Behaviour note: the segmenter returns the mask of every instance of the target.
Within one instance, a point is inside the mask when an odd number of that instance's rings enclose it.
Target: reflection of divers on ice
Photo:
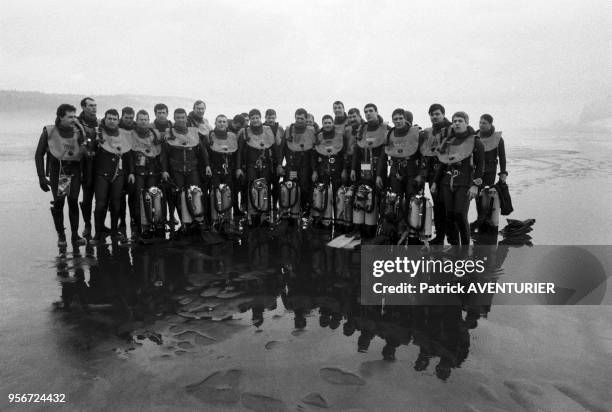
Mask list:
[[[297,229],[284,236],[270,236],[268,231],[254,230],[244,239],[203,248],[186,242],[177,243],[172,247],[158,245],[125,247],[118,244],[87,247],[84,255],[62,252],[56,261],[57,272],[62,288],[62,308],[72,312],[70,319],[103,316],[108,327],[102,330],[133,342],[143,336],[160,345],[193,330],[197,339],[208,344],[222,340],[218,327],[223,324],[226,331],[238,331],[237,325],[261,329],[283,325],[283,318],[290,322],[287,331],[297,337],[306,331],[321,328],[336,330],[338,339],[356,338],[356,352],[368,352],[377,337],[384,341],[381,355],[384,360],[393,361],[402,345],[416,345],[419,354],[414,360],[414,370],[425,371],[430,363],[436,362],[435,371],[438,378],[447,379],[453,368],[459,368],[468,356],[470,344],[470,331],[476,328],[479,319],[486,317],[491,308],[490,302],[472,302],[466,297],[457,306],[366,306],[360,304],[359,251],[326,247],[329,235],[321,232]],[[492,276],[498,274],[510,247],[477,241],[472,253],[487,255]]]

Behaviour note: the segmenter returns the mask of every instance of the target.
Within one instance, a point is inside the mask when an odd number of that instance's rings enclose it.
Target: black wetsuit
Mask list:
[[[313,148],[315,141],[315,130],[304,125],[302,129],[293,124],[286,129],[284,138],[281,148],[281,159],[279,165],[284,157],[286,164],[284,168],[285,174],[284,179],[290,179],[292,174],[297,174],[296,180],[300,189],[300,206],[302,212],[308,212],[312,183],[312,164]],[[289,146],[294,144],[294,150]],[[309,138],[311,141],[304,141]]]
[[[271,185],[273,208],[276,209],[278,204],[279,199],[280,187],[280,176],[277,175],[276,170],[272,170],[273,175]],[[284,129],[280,126],[278,122],[270,124],[271,123],[264,123],[271,128],[274,134],[276,140],[276,144],[280,147],[282,147],[284,139]]]
[[[425,136],[419,135],[418,145],[415,152],[411,155],[407,157],[396,157],[390,156],[383,150],[378,160],[378,176],[384,179],[383,171],[386,175],[387,165],[390,166],[389,176],[387,184],[393,192],[399,195],[405,195],[406,200],[410,200],[410,196],[417,194],[423,187],[427,171],[424,166],[423,157],[419,149],[422,143],[425,139]],[[406,136],[410,130],[410,125],[402,130],[394,128],[388,132],[387,143],[392,136],[402,137]]]
[[[107,151],[99,144],[95,155],[93,171],[94,177],[95,199],[96,199],[95,206],[94,215],[96,234],[100,234],[103,230],[106,211],[110,204],[111,220],[111,231],[116,232],[118,225],[120,210],[122,193],[125,181],[125,174],[133,174],[132,155],[131,157],[130,150],[120,155]],[[112,135],[113,131],[108,133]]]
[[[140,197],[143,190],[146,190],[153,186],[158,186],[160,182],[161,166],[161,154],[154,157],[148,156],[133,147],[131,152],[133,168],[135,177],[134,189],[131,194],[131,209],[134,213],[134,220],[139,227],[141,223],[140,208]],[[133,140],[140,139],[148,139],[153,138],[153,144],[157,143],[161,144],[159,137],[152,129],[147,133],[141,136],[136,130],[132,134]]]
[[[473,135],[474,143],[472,154],[459,162],[452,164],[446,164],[441,162],[436,174],[435,181],[442,193],[446,209],[446,223],[448,227],[449,243],[453,245],[459,244],[457,238],[450,234],[455,233],[452,229],[455,225],[462,245],[469,245],[470,230],[467,218],[469,206],[469,189],[473,184],[479,187],[483,184],[477,182],[482,180],[484,165],[484,149],[482,143],[475,136],[474,130],[468,126],[468,130],[462,135],[456,135],[453,128],[448,128],[442,137],[440,151],[445,151],[451,144],[459,145]],[[448,143],[451,138],[455,138],[453,143]]]
[[[65,201],[63,196],[57,196],[60,173],[72,176],[69,193],[67,194],[70,225],[73,236],[77,235],[79,220],[79,210],[78,201],[81,183],[83,158],[79,161],[60,161],[49,152],[49,136],[46,126],[41,133],[35,154],[35,163],[37,172],[39,179],[45,179],[45,164],[44,157],[46,153],[49,169],[49,177],[53,200],[52,214],[53,214],[56,231],[60,232],[64,232],[64,217],[63,210]],[[56,123],[61,136],[71,138],[78,129],[70,128],[63,128]],[[82,144],[85,140],[83,134],[79,132],[79,142]]]

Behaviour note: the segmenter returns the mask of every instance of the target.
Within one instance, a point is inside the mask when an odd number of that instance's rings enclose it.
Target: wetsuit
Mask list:
[[[388,132],[384,150],[379,159],[378,168],[378,177],[384,178],[388,165],[390,169],[387,187],[391,192],[386,192],[381,204],[381,213],[385,219],[381,221],[380,234],[387,237],[392,242],[396,241],[399,233],[407,229],[407,215],[411,198],[422,190],[425,180],[426,172],[420,147],[427,138],[420,134],[420,127],[407,125],[402,129],[393,128]]]
[[[507,175],[506,164],[505,145],[502,136],[502,132],[497,132],[493,126],[491,130],[488,134],[481,131],[477,131],[477,136],[483,144],[484,150],[484,163],[483,186],[490,186],[494,185],[497,172],[497,167],[499,163],[500,169],[499,175],[503,174]]]
[[[312,163],[313,148],[315,143],[315,131],[312,127],[306,126],[299,127],[293,123],[287,128],[281,148],[281,159],[285,159],[286,164],[284,168],[285,172],[284,181],[292,180],[297,183],[299,190],[300,208],[302,213],[308,213],[309,209],[311,189]]]
[[[424,130],[421,132],[427,140],[422,144],[420,149],[425,163],[427,180],[429,187],[434,183],[435,177],[440,164],[435,150],[439,146],[441,133],[452,124],[448,119],[444,118],[442,122]],[[443,244],[445,235],[456,238],[456,233],[448,235],[446,225],[446,213],[445,204],[440,190],[434,194],[432,192],[433,211],[436,233],[436,237],[430,242],[434,244],[436,243]]]
[[[420,128],[417,126],[408,126],[402,130],[394,128],[389,131],[384,151],[379,158],[378,162],[378,176],[383,178],[383,174],[386,170],[386,165],[390,166],[389,178],[388,185],[395,194],[405,197],[406,201],[413,195],[417,194],[422,189],[427,172],[424,166],[423,157],[420,150],[421,145],[426,137],[420,134]]]
[[[238,188],[236,173],[238,167],[241,163],[241,153],[239,149],[238,138],[235,133],[216,129],[210,132],[208,139],[209,145],[207,146],[210,165],[212,173],[211,184],[211,201],[212,203],[211,212],[214,222],[222,216],[229,220],[231,210],[226,208],[231,208],[235,199],[234,193]],[[223,199],[223,194],[219,188],[223,184],[229,188],[231,196],[229,199]]]
[[[271,193],[270,186],[272,175],[272,171],[280,161],[280,151],[273,132],[269,126],[261,125],[257,127],[253,126],[247,126],[240,131],[239,138],[239,150],[241,150],[241,167],[246,170],[247,178],[247,187],[248,213],[252,224],[257,224],[257,221],[261,219],[268,220],[271,206],[269,198]]]
[[[312,155],[312,169],[317,172],[317,184],[314,190],[326,189],[326,195],[319,194],[328,201],[325,202],[326,210],[322,211],[314,210],[314,204],[312,214],[316,215],[322,214],[325,224],[332,220],[332,210],[336,205],[336,194],[338,189],[342,183],[342,174],[345,170],[344,157],[344,130],[340,128],[335,128],[329,131],[322,130],[317,134],[316,139],[315,150]],[[313,191],[313,199],[317,193]],[[324,188],[320,184],[326,185]]]
[[[111,232],[117,232],[122,192],[125,180],[125,174],[133,174],[131,151],[131,133],[122,129],[107,130],[104,125],[100,125],[100,135],[101,139],[98,143],[98,147],[94,160],[94,168],[95,208],[94,212],[96,237],[103,231],[105,216],[110,203],[111,221]]]
[[[162,147],[161,160],[162,172],[168,172],[174,183],[182,193],[181,196],[192,186],[201,187],[201,170],[205,169],[208,165],[208,157],[206,152],[201,143],[201,139],[197,128],[193,127],[188,127],[184,130],[180,132],[174,127],[170,128],[169,136]],[[207,198],[204,194],[204,199],[202,199],[202,207],[207,210]],[[180,210],[180,215],[183,222],[185,221],[184,211]],[[179,204],[176,199],[174,204]]]
[[[467,219],[469,204],[469,188],[474,185],[478,187],[482,186],[482,179],[484,167],[484,151],[483,144],[476,137],[474,130],[468,126],[468,130],[461,135],[456,135],[454,129],[450,128],[443,133],[438,151],[438,157],[441,163],[436,173],[435,181],[442,193],[446,209],[446,223],[449,229],[455,226],[459,234],[460,239],[455,236],[450,236],[453,230],[448,230],[450,244],[457,246],[459,239],[462,245],[469,245],[470,239],[470,231]]]
[[[53,206],[51,210],[56,231],[61,235],[64,231],[64,218],[63,209],[66,196],[68,200],[69,217],[73,240],[78,237],[79,211],[78,203],[81,181],[81,165],[85,150],[83,146],[85,139],[84,130],[76,126],[62,127],[57,120],[55,125],[45,126],[39,139],[35,155],[36,170],[40,180],[45,179],[44,157],[46,153],[49,166],[50,183],[53,199]],[[60,175],[70,176],[70,186],[67,195],[58,195],[58,190]]]
[[[94,172],[93,174],[94,161],[93,157],[96,151],[97,131],[99,123],[96,117],[88,115],[86,112],[81,112],[77,119],[83,127],[85,131],[86,144],[87,150],[86,155],[83,161],[83,167],[82,184],[83,192],[82,201],[80,205],[85,226],[84,236],[89,236],[91,231],[91,219],[94,194]]]
[[[385,182],[387,171],[385,166],[382,170],[378,171],[379,158],[383,154],[388,130],[387,124],[383,122],[379,115],[377,120],[362,125],[357,135],[352,158],[352,169],[359,174],[357,179],[358,185],[355,195],[355,209],[353,212],[353,222],[357,225],[366,225],[363,229],[362,234],[367,237],[373,237],[375,233],[378,217],[380,193],[379,189],[375,186],[375,177],[380,175]]]
[[[131,150],[133,168],[135,177],[134,189],[130,196],[131,209],[134,211],[134,220],[139,229],[140,234],[145,229],[142,225],[144,220],[141,214],[143,212],[144,202],[141,207],[143,192],[154,186],[158,187],[160,182],[161,164],[161,139],[159,134],[155,129],[149,128],[142,129],[138,127],[131,132],[132,152]]]

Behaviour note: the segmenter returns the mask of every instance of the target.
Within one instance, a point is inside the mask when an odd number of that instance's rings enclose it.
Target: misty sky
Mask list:
[[[465,109],[476,119],[482,112],[492,112],[497,119],[535,124],[560,119],[570,122],[578,118],[583,104],[610,96],[612,57],[612,1],[409,1],[170,1],[96,2],[3,0],[2,4],[0,46],[0,88],[94,95],[123,93],[183,96],[204,99],[208,104],[207,118],[224,111],[227,115],[255,108],[276,107],[287,124],[294,109],[302,106],[319,116],[331,112],[331,103],[338,98],[358,108],[371,101],[377,103],[385,119],[397,105],[414,111],[416,120],[426,124],[428,103],[443,102],[450,111]]]

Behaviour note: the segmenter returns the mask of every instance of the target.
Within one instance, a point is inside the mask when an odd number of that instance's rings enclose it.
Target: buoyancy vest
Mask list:
[[[316,139],[315,135],[315,131],[313,127],[307,126],[303,133],[295,133],[295,129],[293,124],[289,127],[288,136],[286,142],[287,146],[291,151],[296,152],[300,152],[307,151],[313,148],[315,144]]]
[[[48,151],[57,159],[63,161],[80,161],[83,155],[84,151],[83,147],[79,144],[79,130],[75,127],[72,137],[65,138],[60,135],[59,131],[55,125],[48,125],[46,127],[48,138]]]
[[[394,130],[389,131],[386,145],[385,146],[385,152],[389,157],[398,158],[408,158],[415,154],[419,148],[419,140],[420,132],[419,128],[413,125],[405,136],[401,137],[395,136]]]
[[[329,139],[325,139],[323,136],[323,132],[318,132],[316,142],[315,149],[318,153],[324,156],[332,156],[336,155],[343,150],[344,142],[344,130],[341,131],[337,128],[335,128],[335,132],[333,138]]]
[[[143,138],[139,136],[137,132],[134,129],[131,134],[132,150],[136,152],[142,153],[145,157],[153,158],[159,156],[161,152],[161,145],[158,140],[158,131],[151,129],[147,136]]]
[[[210,146],[212,151],[223,154],[236,152],[238,149],[238,140],[236,134],[228,131],[226,139],[221,139],[217,137],[213,130],[210,134],[211,146]]]
[[[433,128],[429,127],[429,128],[424,129],[425,137],[424,141],[421,143],[420,150],[421,154],[426,157],[437,157],[437,149],[440,143],[440,133],[434,134],[433,132]]]
[[[483,137],[479,134],[480,141],[482,142],[484,147],[484,151],[486,152],[497,149],[498,146],[500,142],[502,136],[502,132],[500,131],[495,131],[491,136],[487,137]]]
[[[108,135],[106,131],[102,127],[101,133],[104,141],[101,145],[102,148],[109,153],[120,155],[129,152],[132,148],[131,136],[131,132],[124,129],[118,129],[118,136],[112,136]]]
[[[250,127],[245,127],[245,138],[247,145],[255,149],[262,150],[267,149],[273,146],[276,140],[273,132],[271,128],[267,125],[263,125],[263,131],[261,134],[257,135],[252,132]]]
[[[172,128],[171,133],[172,138],[168,138],[166,141],[168,145],[179,148],[190,148],[198,146],[200,142],[198,134],[198,127],[187,127],[187,134],[181,134],[176,131],[175,128]]]
[[[454,144],[456,138],[453,136],[443,139],[439,148],[437,156],[442,163],[449,165],[459,163],[472,155],[474,148],[476,136],[471,134],[458,144]]]
[[[387,123],[381,123],[377,129],[373,131],[367,131],[367,123],[362,125],[362,129],[360,134],[357,138],[357,145],[362,149],[366,149],[368,148],[373,149],[378,147],[382,145],[386,142],[387,132]]]

